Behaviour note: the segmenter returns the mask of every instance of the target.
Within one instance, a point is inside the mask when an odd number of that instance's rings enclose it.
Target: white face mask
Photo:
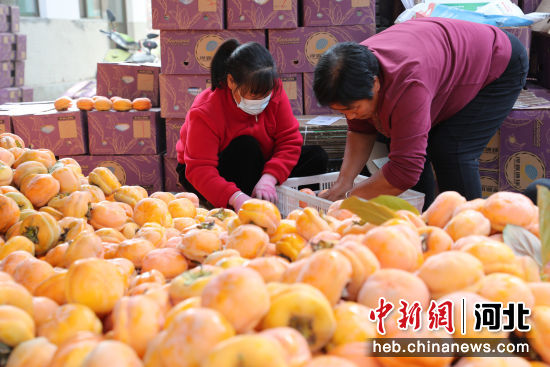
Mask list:
[[[254,100],[246,99],[241,96],[241,102],[236,105],[245,112],[251,115],[257,115],[264,111],[268,104],[270,100],[272,93],[262,99],[258,100]]]

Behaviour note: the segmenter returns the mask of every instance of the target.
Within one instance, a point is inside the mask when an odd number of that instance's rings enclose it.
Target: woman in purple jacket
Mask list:
[[[478,160],[484,148],[511,110],[525,83],[528,69],[528,60],[526,50],[516,37],[496,27],[458,20],[438,18],[423,18],[397,24],[359,44],[348,42],[335,45],[323,55],[316,66],[313,88],[319,103],[344,114],[348,121],[348,133],[343,163],[338,179],[324,197],[334,200],[353,195],[368,199],[383,194],[397,195],[410,188],[426,193],[425,208],[433,201],[435,194],[434,170],[439,192],[454,190],[471,199],[481,197],[481,188],[478,166]],[[366,165],[378,132],[389,139],[389,162],[369,179],[353,188],[353,180]]]

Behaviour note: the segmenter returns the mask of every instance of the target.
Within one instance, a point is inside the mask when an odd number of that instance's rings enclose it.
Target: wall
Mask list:
[[[105,35],[100,33],[98,29],[107,29],[107,21],[97,19],[50,19],[30,17],[21,17],[21,33],[27,35],[27,59],[25,63],[25,84],[34,88],[34,100],[53,100],[61,95],[73,85],[80,81],[95,78],[97,62],[101,61],[108,48],[109,43]]]
[[[145,38],[147,33],[152,33],[151,6],[151,0],[127,0],[126,5],[127,26],[128,34],[137,40]]]

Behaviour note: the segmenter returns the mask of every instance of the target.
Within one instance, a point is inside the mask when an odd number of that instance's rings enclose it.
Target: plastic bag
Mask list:
[[[438,17],[465,20],[477,23],[487,24],[502,27],[525,26],[532,25],[533,21],[522,17],[506,15],[488,15],[472,11],[464,10],[440,4],[427,4],[423,3],[416,5],[412,8],[405,11],[397,18],[395,23],[400,23],[410,19],[426,17]]]

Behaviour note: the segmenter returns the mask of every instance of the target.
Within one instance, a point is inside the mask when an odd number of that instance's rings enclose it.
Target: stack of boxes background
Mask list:
[[[295,116],[329,114],[332,110],[318,105],[312,91],[312,79],[314,68],[320,56],[335,43],[343,41],[362,41],[375,33],[375,2],[370,0],[269,0],[260,2],[240,0],[201,0],[187,4],[176,0],[152,0],[152,14],[153,28],[161,30],[161,73],[160,78],[161,114],[166,120],[165,190],[170,191],[181,190],[175,168],[177,164],[175,144],[179,138],[179,131],[195,96],[210,86],[210,62],[219,45],[228,39],[234,38],[242,42],[255,41],[266,46],[273,55]],[[305,144],[322,144],[336,162],[341,162],[345,141],[345,126],[338,125],[319,128],[307,136],[305,121],[313,116],[307,116],[301,121],[301,132],[306,137]]]
[[[97,95],[109,97],[116,96],[132,100],[139,97],[146,97],[151,100],[153,108],[148,111],[131,110],[126,112],[113,111],[91,111],[86,113],[86,124],[89,149],[87,154],[73,157],[82,167],[84,175],[97,166],[103,166],[111,169],[123,185],[141,185],[150,193],[163,190],[163,180],[162,153],[165,149],[165,129],[164,120],[160,117],[159,98],[159,78],[160,66],[152,64],[106,63],[98,63],[97,70]]]
[[[550,88],[550,35],[532,31],[531,27],[503,28],[517,36],[527,49],[530,59],[529,81],[525,89],[521,94],[512,111],[485,149],[479,161],[483,194],[484,198],[497,191],[509,191],[522,192],[530,183],[539,178],[550,177],[550,173],[546,166],[550,156],[550,91],[546,88]],[[520,0],[519,4],[525,14],[536,11],[549,11],[550,9],[540,9],[541,0]]]
[[[0,5],[0,104],[10,102],[14,103],[19,102],[29,102],[33,100],[33,89],[28,87],[24,86],[24,78],[25,66],[24,61],[27,57],[26,53],[27,39],[26,35],[19,34],[20,21],[19,8],[16,6]]]

